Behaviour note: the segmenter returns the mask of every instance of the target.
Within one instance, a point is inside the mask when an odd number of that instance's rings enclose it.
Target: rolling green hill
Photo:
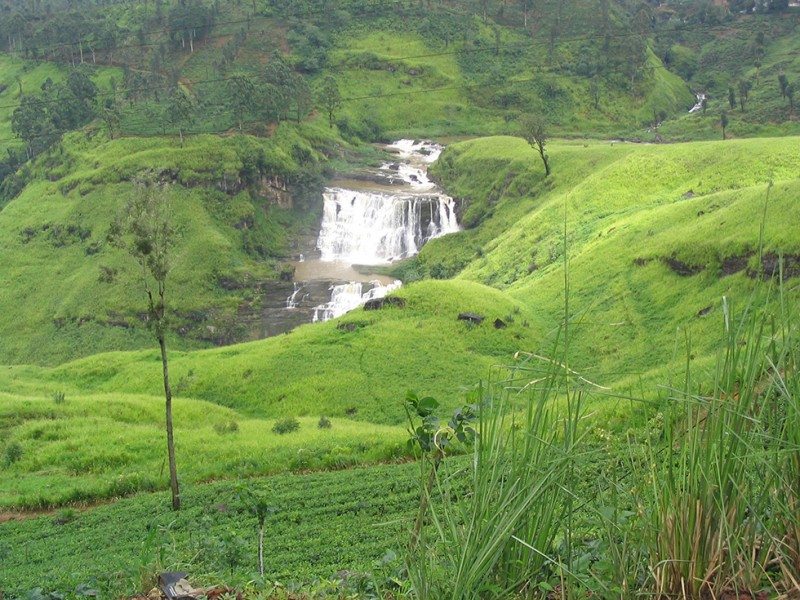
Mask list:
[[[380,556],[402,545],[418,491],[415,466],[390,464],[408,460],[405,391],[437,397],[443,414],[485,397],[484,381],[500,381],[517,404],[537,381],[523,367],[561,354],[586,387],[588,440],[598,439],[611,477],[637,459],[609,440],[661,441],[672,392],[691,366],[691,385],[702,397],[712,384],[726,321],[745,309],[769,316],[800,299],[800,120],[778,87],[778,75],[800,87],[800,15],[795,7],[769,14],[728,14],[721,5],[696,14],[690,3],[649,3],[627,0],[464,1],[367,3],[360,0],[256,0],[252,2],[0,1],[0,428],[0,594],[101,582],[104,593],[144,591],[146,577],[163,568],[196,568],[200,581],[253,581],[241,542],[253,524],[233,486],[253,477],[275,500],[267,575],[292,579],[328,577],[339,569],[363,588],[343,590],[318,581],[322,594],[363,596],[375,585],[359,572],[388,570]],[[385,268],[405,282],[386,304],[263,340],[246,319],[263,310],[264,290],[289,272],[288,261],[317,230],[325,180],[379,164],[388,156],[373,143],[403,137],[435,138],[449,145],[430,173],[457,202],[462,231],[429,242],[417,256]],[[178,515],[166,514],[159,491],[168,489],[164,451],[162,360],[144,320],[145,301],[133,261],[109,244],[109,228],[144,176],[167,184],[178,235],[168,285],[170,370],[175,398],[177,465],[190,505]],[[90,74],[99,90],[89,112],[62,131],[55,117],[43,134],[15,140],[9,122],[17,104],[34,103],[45,81],[67,82],[74,69]],[[533,113],[546,117],[553,176],[546,178],[538,154],[516,134],[520,117]],[[574,492],[596,494],[596,465],[589,460]],[[747,106],[729,107],[728,87],[740,97],[740,82],[750,83]],[[696,91],[709,94],[707,109],[688,114]],[[7,523],[7,519],[60,508],[59,514]],[[601,563],[597,546],[584,558],[587,572]],[[279,432],[286,419],[297,419],[297,431]],[[722,142],[721,111],[731,120]],[[339,97],[322,93],[333,81]],[[113,550],[105,541],[119,527]]]
[[[325,126],[284,124],[272,138],[195,136],[182,145],[170,138],[129,138],[109,140],[101,133],[88,137],[78,133],[67,138],[60,149],[39,157],[29,173],[31,183],[0,212],[0,247],[5,258],[0,269],[3,282],[0,301],[5,308],[0,323],[4,343],[0,351],[2,362],[54,363],[104,350],[143,347],[149,337],[138,317],[144,306],[133,261],[105,241],[111,223],[134,189],[133,179],[148,171],[173,185],[173,211],[179,234],[171,277],[173,328],[183,332],[184,345],[193,346],[243,338],[234,318],[242,305],[260,301],[255,289],[259,283],[276,278],[294,240],[301,233],[316,226],[317,188],[303,194],[302,181],[319,177],[320,163],[342,143]],[[288,183],[291,195],[269,181],[276,177]]]
[[[429,243],[418,258],[400,267],[405,273],[458,275],[455,280],[417,282],[396,293],[405,305],[376,311],[356,311],[330,323],[303,326],[287,336],[223,348],[170,354],[179,397],[226,407],[233,413],[209,413],[204,428],[228,419],[243,421],[243,445],[253,430],[268,428],[274,418],[329,416],[354,422],[347,431],[354,447],[378,425],[403,424],[402,394],[408,388],[436,396],[449,408],[457,406],[480,379],[489,377],[494,367],[513,365],[516,351],[550,353],[564,310],[564,228],[566,224],[569,262],[570,364],[594,382],[618,394],[658,400],[657,387],[682,368],[689,352],[701,372],[711,363],[720,340],[723,299],[734,307],[763,306],[770,286],[757,281],[776,272],[780,256],[784,261],[787,301],[796,298],[800,240],[797,236],[800,146],[794,138],[656,146],[597,142],[552,144],[553,177],[546,180],[532,150],[519,138],[495,137],[455,144],[447,150],[434,171],[463,203],[467,230]],[[51,368],[20,366],[0,369],[0,386],[21,403],[28,396],[39,407],[58,391],[79,403],[144,401],[159,406],[160,365],[156,351],[102,354]],[[48,442],[36,410],[29,417],[6,420],[6,439],[21,443],[24,456],[57,457],[60,441]],[[14,464],[7,475],[21,478],[26,493],[37,488],[45,464],[50,478],[67,467],[54,458]],[[602,393],[593,405],[613,428],[635,423],[629,404]],[[114,492],[102,477],[75,478],[76,497],[102,497]],[[353,460],[395,456],[397,438],[391,437],[353,454]],[[66,431],[80,431],[84,413],[51,407]],[[73,493],[70,487],[42,495],[31,503],[61,503]],[[80,454],[104,456],[106,439],[87,439]],[[477,327],[457,320],[460,312],[475,312],[487,318]],[[325,467],[334,463],[324,443],[312,464]],[[132,470],[143,474],[150,458],[131,453]],[[148,476],[130,483],[130,489],[157,487],[159,479]],[[190,462],[187,471],[189,478],[203,478],[209,471]],[[28,497],[16,492],[6,503],[29,503]],[[113,419],[102,425],[110,437],[118,426]],[[246,462],[245,473],[265,470]],[[279,469],[297,467],[288,458]],[[767,202],[767,180],[775,181]],[[108,469],[98,457],[100,473]]]

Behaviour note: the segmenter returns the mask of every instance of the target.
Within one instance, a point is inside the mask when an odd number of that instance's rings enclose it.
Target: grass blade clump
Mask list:
[[[711,386],[693,393],[688,361],[685,388],[673,396],[677,417],[667,421],[664,446],[651,449],[650,472],[639,475],[647,477],[651,496],[645,503],[649,521],[645,537],[655,595],[685,598],[715,597],[725,593],[750,594],[768,587],[776,591],[791,589],[791,557],[797,526],[797,478],[792,471],[797,452],[796,391],[789,389],[785,375],[796,345],[787,328],[780,336],[767,316],[756,317],[746,310],[737,327],[726,302],[724,343]],[[775,576],[775,565],[780,563],[784,581]],[[781,320],[788,327],[793,327],[790,321]]]
[[[422,529],[415,549],[408,557],[409,576],[418,597],[422,599],[447,598],[454,600],[492,596],[505,596],[530,593],[531,587],[552,579],[561,566],[554,556],[554,546],[569,522],[571,464],[578,441],[579,395],[568,398],[566,411],[563,403],[569,378],[565,367],[549,360],[543,367],[527,363],[516,369],[509,380],[480,390],[477,436],[468,462],[457,459],[442,461],[435,473],[433,487],[421,486],[429,507],[429,526]],[[521,394],[512,388],[523,375],[529,383]],[[524,407],[516,411],[515,401],[524,397]]]

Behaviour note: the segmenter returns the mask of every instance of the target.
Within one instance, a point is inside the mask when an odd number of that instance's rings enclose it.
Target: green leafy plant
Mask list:
[[[318,428],[321,429],[330,429],[332,428],[332,424],[329,418],[325,416],[321,416],[318,422]]]
[[[52,399],[55,404],[63,404],[65,401],[65,393],[62,391],[53,392]]]
[[[21,444],[15,441],[11,441],[6,447],[3,453],[3,461],[5,466],[9,466],[17,462],[21,458],[23,454],[23,450]]]
[[[291,433],[298,430],[300,426],[299,421],[295,418],[291,417],[287,417],[276,421],[272,428],[273,432],[280,435]]]

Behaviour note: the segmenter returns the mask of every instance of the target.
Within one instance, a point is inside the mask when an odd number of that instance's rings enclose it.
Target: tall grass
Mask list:
[[[799,592],[798,578],[797,545],[800,516],[800,451],[796,365],[798,346],[797,323],[789,312],[782,311],[775,317],[748,307],[737,320],[724,301],[724,339],[710,389],[694,392],[688,360],[684,389],[673,396],[677,417],[668,420],[663,443],[650,449],[649,469],[636,475],[648,479],[651,497],[644,504],[647,516],[643,539],[649,558],[652,592],[661,597],[697,598],[765,591],[776,594]]]
[[[491,596],[529,595],[561,572],[562,565],[555,555],[555,545],[561,540],[569,514],[572,469],[570,465],[580,440],[579,425],[582,401],[582,392],[568,397],[569,410],[564,411],[564,399],[567,395],[566,367],[554,361],[536,362],[531,358],[513,370],[509,378],[482,389],[476,441],[468,465],[452,459],[443,462],[436,474],[436,481],[427,500],[430,506],[430,526],[423,531],[418,547],[408,558],[409,576],[419,599],[448,598],[454,600]]]
[[[533,355],[506,380],[482,390],[477,442],[468,465],[446,460],[436,475],[436,485],[429,495],[430,524],[408,563],[410,578],[418,599],[527,598],[531,597],[702,598],[765,594],[776,597],[792,597],[800,592],[800,340],[795,309],[782,300],[784,289],[778,286],[779,300],[768,292],[765,305],[753,302],[737,315],[723,298],[723,329],[717,361],[710,373],[696,374],[688,347],[683,386],[670,390],[663,430],[643,443],[632,437],[615,449],[620,454],[610,459],[617,474],[617,481],[598,497],[574,501],[597,457],[594,444],[584,442],[586,390],[592,385],[565,365]]]

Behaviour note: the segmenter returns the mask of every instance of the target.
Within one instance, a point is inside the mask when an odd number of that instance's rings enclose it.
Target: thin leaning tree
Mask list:
[[[136,180],[134,194],[111,225],[108,240],[113,246],[124,251],[132,257],[139,267],[140,281],[147,299],[147,323],[157,340],[161,353],[165,399],[167,445],[173,510],[180,510],[180,496],[174,445],[172,407],[172,394],[170,385],[166,341],[168,322],[166,307],[167,280],[170,270],[171,252],[175,242],[176,232],[173,222],[168,187],[149,176]]]
[[[520,120],[518,125],[519,129],[519,133],[528,143],[533,148],[538,152],[545,169],[545,177],[551,176],[551,168],[548,155],[546,150],[546,146],[549,139],[548,129],[548,125],[545,119],[538,115],[525,115]]]

